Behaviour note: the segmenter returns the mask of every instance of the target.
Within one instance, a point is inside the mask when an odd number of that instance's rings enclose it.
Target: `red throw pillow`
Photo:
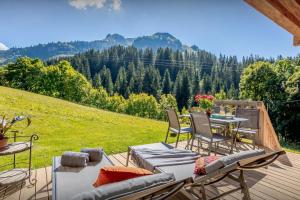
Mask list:
[[[97,187],[105,184],[117,182],[129,179],[147,175],[152,175],[153,173],[147,170],[139,168],[128,167],[118,166],[108,166],[110,167],[105,167],[101,168],[97,179],[93,185],[95,187]]]
[[[204,156],[206,157],[201,157],[196,160],[195,165],[194,174],[203,175],[207,174],[206,173],[206,168],[205,170],[206,165],[207,165],[212,162],[220,158],[219,156]]]

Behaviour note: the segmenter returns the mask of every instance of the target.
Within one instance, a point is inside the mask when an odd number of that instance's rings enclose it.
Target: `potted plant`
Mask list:
[[[206,112],[209,117],[210,117],[212,108],[213,108],[213,102],[215,98],[214,96],[210,95],[196,95],[194,98],[195,103],[196,103],[201,110]]]
[[[8,137],[6,135],[8,131],[12,128],[14,124],[18,122],[26,119],[27,121],[27,128],[31,123],[30,117],[26,116],[17,116],[15,117],[11,120],[6,119],[4,115],[1,120],[0,118],[0,149],[5,148],[7,145],[8,141]]]

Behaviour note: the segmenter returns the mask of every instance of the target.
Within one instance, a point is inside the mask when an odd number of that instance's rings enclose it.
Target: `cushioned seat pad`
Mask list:
[[[191,133],[192,131],[193,130],[189,127],[184,127],[180,129],[180,134],[181,133]],[[179,133],[179,131],[177,129],[171,128],[170,127],[170,131],[174,133]]]
[[[151,171],[154,171],[156,167],[163,166],[168,166],[181,164],[185,164],[194,163],[196,159],[200,157],[197,153],[188,150],[184,150],[176,149],[164,143],[155,143],[155,144],[136,146],[131,147],[132,153],[131,151],[132,157],[132,158],[136,164],[140,167],[144,168]]]
[[[146,190],[155,186],[158,186],[175,180],[174,174],[160,173],[158,174],[157,174],[146,176],[131,179],[115,183],[103,185],[93,190],[85,192],[82,193],[73,197],[74,200],[104,200],[117,199],[126,195],[127,195],[140,191]]]
[[[66,200],[70,199],[75,195],[81,192],[92,190],[94,189],[93,184],[96,179],[100,169],[105,166],[112,166],[113,164],[108,158],[104,153],[101,162],[90,162],[86,167],[76,168],[67,167],[61,166],[60,161],[60,157],[53,157],[53,163],[52,167],[53,171],[52,175],[53,185],[53,190],[52,199],[57,200]]]
[[[233,139],[231,137],[227,137],[220,134],[213,134],[212,142],[221,142],[225,140],[229,140]],[[205,137],[201,135],[195,135],[196,138],[200,138],[200,139],[205,141],[207,142],[211,142],[211,138]]]

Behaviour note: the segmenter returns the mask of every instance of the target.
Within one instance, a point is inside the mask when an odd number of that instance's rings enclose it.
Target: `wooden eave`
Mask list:
[[[293,35],[293,42],[294,46],[299,46],[300,44],[300,0],[245,0],[245,1],[257,10],[285,29]]]

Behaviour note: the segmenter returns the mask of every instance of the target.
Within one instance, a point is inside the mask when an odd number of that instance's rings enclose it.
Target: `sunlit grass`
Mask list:
[[[132,145],[143,144],[157,142],[164,140],[167,127],[167,123],[160,121],[147,119],[116,113],[106,111],[94,108],[84,106],[57,99],[10,88],[0,87],[0,115],[12,116],[22,114],[28,115],[32,116],[32,125],[28,128],[24,129],[24,134],[28,135],[32,133],[37,133],[40,138],[35,144],[33,152],[33,162],[35,168],[51,164],[51,158],[58,155],[67,150],[77,151],[84,147],[103,147],[108,154],[127,151],[127,146]],[[25,160],[27,155],[22,155],[18,156],[18,160]],[[8,160],[1,158],[1,165]]]

